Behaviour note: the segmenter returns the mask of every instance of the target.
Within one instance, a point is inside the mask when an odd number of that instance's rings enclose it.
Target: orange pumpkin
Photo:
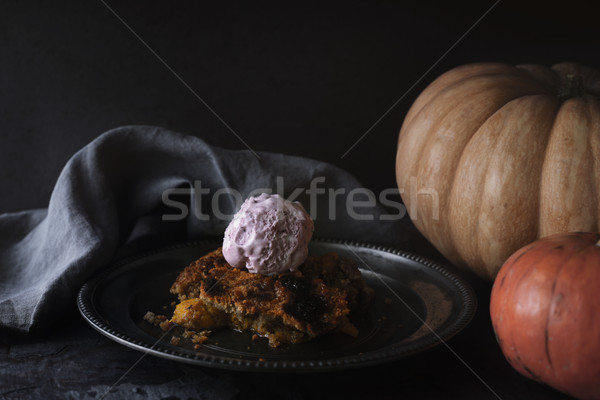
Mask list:
[[[484,279],[493,280],[502,264],[514,251],[540,237],[559,232],[580,231],[598,231],[600,220],[600,71],[571,63],[558,64],[550,68],[534,65],[511,66],[495,63],[482,63],[462,66],[445,73],[428,86],[416,100],[407,114],[399,135],[396,162],[397,183],[409,215],[422,233],[448,259],[456,265],[469,268]]]
[[[493,286],[490,307],[491,319],[501,349],[512,366],[523,375],[551,386],[572,396],[582,399],[600,399],[600,242],[600,234],[592,233],[553,234],[524,247],[511,256],[502,267]]]

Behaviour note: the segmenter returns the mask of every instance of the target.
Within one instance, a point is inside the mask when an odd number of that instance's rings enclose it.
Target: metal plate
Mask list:
[[[78,307],[84,318],[98,331],[116,342],[149,354],[196,365],[239,370],[270,371],[299,371],[338,370],[377,364],[399,359],[432,348],[460,332],[471,321],[476,309],[476,295],[463,279],[441,266],[419,256],[364,244],[314,238],[309,247],[310,254],[318,255],[333,251],[344,257],[356,260],[367,283],[375,289],[376,297],[367,315],[361,320],[353,321],[360,331],[356,338],[340,333],[330,333],[306,343],[271,348],[264,339],[252,340],[252,334],[226,329],[214,331],[207,342],[196,349],[188,339],[182,338],[178,346],[170,344],[171,336],[181,334],[178,327],[166,333],[142,320],[148,310],[170,317],[176,297],[168,292],[178,273],[192,261],[221,245],[220,241],[206,241],[183,244],[119,262],[102,275],[84,285],[78,294]]]

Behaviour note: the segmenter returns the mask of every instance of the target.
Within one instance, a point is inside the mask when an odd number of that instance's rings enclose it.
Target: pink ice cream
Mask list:
[[[304,262],[308,254],[308,244],[312,236],[315,224],[299,202],[291,202],[277,195],[263,193],[259,196],[247,198],[226,229],[222,248],[224,257],[229,264],[238,268],[246,267],[249,272],[270,275],[296,270],[298,266]]]

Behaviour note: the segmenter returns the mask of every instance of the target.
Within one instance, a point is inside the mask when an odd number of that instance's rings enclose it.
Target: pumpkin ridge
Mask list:
[[[543,207],[541,207],[542,202],[542,198],[544,191],[544,181],[543,177],[546,166],[546,160],[548,156],[548,148],[550,144],[552,135],[558,116],[560,109],[562,105],[560,103],[552,117],[552,121],[549,125],[549,128],[546,134],[547,138],[546,143],[544,150],[545,157],[544,158],[539,176],[539,180],[537,198],[537,206],[538,212],[534,215],[537,219],[537,228],[536,237],[538,238],[542,236],[542,213],[544,213]]]
[[[545,339],[545,349],[548,360],[552,367],[551,357],[550,355],[551,351],[549,341],[550,332],[549,331],[549,324],[552,313],[556,305],[557,296],[555,296],[557,282],[561,281],[560,276],[570,263],[575,263],[571,260],[578,258],[588,250],[586,240],[583,240],[581,236],[577,234],[567,234],[573,237],[576,242],[572,244],[571,248],[575,247],[576,251],[570,250],[571,254],[560,266],[555,272],[554,274],[550,297],[550,302],[548,310],[544,335]],[[558,246],[552,246],[551,250],[555,250],[561,255],[565,249],[565,245],[560,245]],[[555,376],[554,368],[551,368],[552,374]]]
[[[513,346],[515,356],[513,360],[517,363],[515,367],[519,370],[528,374],[529,374],[530,378],[536,381],[541,382],[541,378],[537,374],[533,373],[532,369],[526,365],[524,361],[522,360],[518,346]],[[515,344],[513,333],[512,331],[510,335],[511,343]]]
[[[553,287],[558,282],[562,281],[560,277],[563,272],[569,270],[565,267],[570,265],[570,268],[579,266],[578,259],[581,255],[585,254],[589,249],[587,241],[579,234],[569,234],[567,235],[572,236],[575,243],[572,243],[569,250],[570,254],[569,258],[563,262],[554,275],[553,280]],[[548,312],[548,317],[549,319],[556,304],[556,297],[553,290],[550,305]],[[556,378],[555,369],[551,367],[552,375]],[[559,383],[560,387],[556,387],[562,390],[567,390],[561,388],[563,384],[560,380]],[[588,234],[584,235],[588,237]]]
[[[503,292],[503,298],[512,299],[519,294],[519,284],[521,283],[525,274],[531,270],[522,271],[518,268],[518,264],[515,264],[513,260],[508,260],[506,266],[507,264],[506,274],[510,275],[511,284],[501,292]],[[513,360],[519,364],[515,365],[512,361],[511,363],[515,368],[523,373],[523,372],[528,373],[529,368],[526,368],[520,356],[520,352],[516,343],[513,331],[508,331],[509,339],[507,348],[511,349],[514,353],[514,357],[507,357],[509,361]],[[505,311],[508,315],[509,320],[516,320],[514,305],[506,301],[500,302],[502,308],[501,317],[503,320]],[[512,274],[519,273],[518,279],[515,284]],[[520,254],[519,257],[520,259],[527,251]],[[530,375],[532,379],[536,379],[531,373]],[[500,326],[499,328],[504,330],[504,326]]]
[[[521,296],[523,291],[522,284],[528,284],[529,276],[540,267],[543,269],[547,259],[551,259],[555,256],[555,252],[560,254],[563,252],[557,250],[554,246],[549,246],[550,244],[547,246],[552,248],[547,250],[543,256],[538,258],[534,263],[529,265],[521,275],[518,281],[513,286],[513,293],[507,294],[507,298],[513,299],[516,293],[517,299]],[[514,345],[514,349],[516,356],[520,358],[519,346]],[[552,305],[552,301],[550,301],[547,307],[548,315],[549,315]],[[520,269],[524,267],[520,264],[515,264],[513,260],[512,265]],[[515,344],[513,333],[511,330],[511,340],[513,344]],[[533,375],[535,380],[541,380],[541,376]],[[541,250],[539,245],[533,249],[537,251]],[[521,361],[521,365],[525,368],[525,363]],[[565,263],[563,263],[559,269],[563,268]],[[527,321],[528,324],[531,321]]]
[[[596,162],[594,156],[592,149],[592,138],[594,134],[593,130],[591,128],[587,138],[587,154],[591,164],[591,170],[594,171]],[[590,121],[590,126],[595,126],[594,121],[592,113],[590,113],[589,106],[588,102],[586,100],[586,105],[583,109],[587,120]],[[591,183],[590,187],[593,193],[591,197],[595,198],[597,193],[596,190],[595,180],[591,178]],[[594,227],[597,231],[598,229],[597,207],[593,209],[594,215],[595,225]]]
[[[474,203],[477,208],[474,212],[480,217],[485,203],[482,199],[489,194],[485,189],[485,185],[496,166],[491,163],[493,159],[492,154],[502,154],[502,149],[498,146],[504,135],[508,134],[506,129],[510,130],[511,125],[505,121],[509,119],[505,114],[516,111],[520,113],[525,106],[521,103],[533,101],[541,96],[548,99],[548,94],[528,94],[511,99],[500,107],[480,125],[467,144],[463,149],[458,166],[466,156],[469,145],[475,138],[482,128],[486,127],[493,117],[499,119],[499,125],[491,128],[493,140],[485,144],[485,148],[489,150],[489,155],[480,159],[478,167],[482,171],[482,181],[483,189],[477,193],[478,197]],[[472,231],[474,250],[469,258],[473,264],[478,265],[486,272],[487,279],[493,279],[495,271],[499,269],[506,258],[521,246],[516,246],[497,266],[485,261],[483,254],[490,253],[483,247],[486,241],[482,239],[488,236],[482,230],[482,224],[478,221],[474,226]],[[550,124],[547,131],[542,129],[538,132],[528,133],[537,137],[542,136],[546,138],[541,144],[544,151],[547,145],[550,130],[552,125]],[[530,228],[534,230],[532,240],[537,236],[538,229],[533,227],[539,224],[539,219],[531,224]],[[549,100],[547,108],[551,110],[551,104],[555,103],[554,114],[558,108],[558,102]],[[539,185],[541,174],[537,181],[532,183],[534,187]],[[452,186],[454,192],[459,185],[453,181]],[[543,159],[538,166],[541,173],[543,166]],[[451,226],[452,238],[457,235]],[[458,170],[455,170],[454,178],[458,177]],[[539,206],[539,193],[535,200]],[[538,118],[535,113],[531,118]],[[449,197],[454,200],[454,193]],[[532,107],[536,112],[538,107]],[[535,130],[539,129],[537,124]]]
[[[597,139],[600,138],[600,118],[594,117],[600,113],[600,103],[595,100],[588,100],[586,110],[588,117],[592,122],[592,128],[588,138],[588,148],[591,154],[591,164],[592,178],[590,184],[593,195],[593,198],[598,198],[598,181],[593,177],[600,177],[599,165],[596,157],[600,157],[600,141]],[[596,232],[600,232],[600,227],[599,208],[597,207],[593,209],[594,211],[594,218],[595,224],[594,229]],[[592,111],[589,109],[591,108],[596,109]],[[593,149],[597,149],[596,153]]]
[[[515,69],[514,73],[491,73],[479,75],[458,81],[440,91],[437,95],[432,97],[428,104],[438,100],[438,97],[448,91],[455,91],[459,85],[468,81],[471,85],[474,79],[494,78],[503,77],[512,80],[524,81],[530,85],[524,89],[516,84],[512,89],[512,93],[489,109],[489,114],[481,118],[481,122],[476,124],[477,128],[461,136],[465,137],[464,144],[461,148],[461,154],[480,128],[491,118],[510,103],[529,96],[547,96],[547,92],[542,88],[540,84],[527,79],[521,71]],[[461,161],[463,154],[456,158],[448,170],[452,171],[448,177],[448,193],[444,196],[440,196],[440,222],[450,230],[452,225],[448,220],[451,207],[452,191],[458,176],[457,168]],[[453,119],[458,109],[466,107],[463,102],[457,102],[444,113],[437,116],[436,120],[427,133],[430,134],[422,142],[420,149],[431,148],[433,144],[439,140],[437,137],[442,125],[447,124],[447,118]],[[463,253],[452,235],[446,235],[444,239],[444,255],[457,265],[467,265]],[[499,89],[498,82],[492,82],[470,94],[471,98],[488,94],[490,90]],[[427,160],[423,159],[414,163],[414,171],[423,170],[422,165],[427,165]],[[431,232],[435,233],[435,229],[423,229],[427,233]],[[429,241],[439,243],[438,241],[426,236]],[[414,172],[411,176],[418,176]],[[480,264],[485,265],[482,259]]]
[[[589,147],[590,129],[593,122],[584,112],[587,108],[587,100],[580,98],[572,98],[562,102],[553,122],[545,157],[540,188],[540,237],[559,232],[567,232],[575,230],[591,231],[598,224],[598,220],[592,221],[592,217],[597,211],[596,203],[591,197],[589,181],[590,177],[591,155]]]
[[[455,81],[441,88],[432,96],[416,111],[408,110],[414,116],[409,119],[405,119],[398,139],[399,147],[403,137],[402,132],[409,130],[410,126],[423,110],[439,99],[440,95],[448,91],[453,90],[470,80],[480,78],[498,77],[503,76],[508,78],[513,77],[531,84],[532,82],[525,77],[521,71],[515,69],[515,73],[484,73],[471,76],[467,76],[461,79]],[[428,133],[437,132],[437,128],[454,110],[463,104],[458,101],[453,107],[449,107],[445,113],[436,117],[436,123],[430,128]],[[524,96],[539,94],[547,94],[547,91],[537,82],[535,82],[536,89],[541,89],[544,93],[518,94],[504,102],[498,109],[502,107],[509,102]],[[477,92],[470,94],[472,97],[486,92],[490,89],[499,86],[490,82],[489,87],[480,88]],[[420,147],[416,150],[421,150],[428,143],[428,139],[419,141]],[[492,114],[496,111],[495,109]]]
[[[441,75],[428,85],[418,97],[406,114],[404,122],[407,123],[413,120],[425,106],[431,102],[439,93],[456,84],[468,80],[482,76],[503,75],[518,75],[516,71],[510,69],[517,69],[511,65],[495,62],[480,62],[482,63],[467,64],[446,72]],[[420,100],[421,95],[425,97],[425,100]],[[501,73],[499,69],[506,69]],[[414,109],[412,107],[419,107]],[[449,82],[444,82],[446,80]]]
[[[435,140],[435,133],[439,131],[439,127],[454,110],[462,105],[461,103],[457,103],[452,107],[448,107],[444,114],[440,115],[428,131],[425,139],[418,141],[418,148],[413,150],[415,154],[419,153],[425,148],[429,147],[431,142]],[[415,113],[413,118],[408,122],[401,129],[399,137],[399,144],[402,139],[403,135],[402,132],[411,127],[411,125],[424,110],[438,99],[438,96],[448,88],[444,86],[443,90],[439,90]],[[428,241],[432,242],[428,229],[421,229],[420,226],[423,222],[423,217],[419,218],[418,203],[417,201],[416,210],[417,215],[412,217],[415,224]],[[422,161],[420,160],[410,163],[410,165],[408,177],[419,177],[418,171],[422,169]],[[401,186],[399,181],[399,188],[406,187],[406,182]],[[440,215],[444,215],[445,210],[440,210]],[[400,153],[398,150],[397,154],[397,158],[399,157]],[[453,86],[458,82],[455,82],[449,86]],[[405,204],[407,204],[407,200],[403,198]],[[466,79],[461,79],[460,82],[464,81]],[[485,91],[479,90],[480,93]],[[401,144],[397,147],[400,149]],[[418,186],[418,179],[416,184]]]
[[[481,245],[479,241],[474,238],[479,238],[481,230],[481,226],[479,223],[479,217],[482,207],[482,202],[481,200],[485,194],[485,190],[481,190],[479,194],[478,199],[476,202],[477,208],[478,221],[475,225],[473,235],[476,248],[475,254],[479,255],[477,264],[483,265],[487,272],[489,273],[489,269],[485,267],[485,263],[481,254]],[[481,127],[485,125],[497,112],[503,109],[506,105],[515,100],[516,99],[511,99],[504,104],[497,110],[490,115],[486,120],[476,131],[468,141],[471,142]],[[490,165],[491,157],[485,157],[484,160],[485,165],[481,167],[486,170],[483,174],[483,180],[485,181]],[[490,148],[495,148],[500,136],[499,134],[496,134],[493,140],[493,144],[490,145]],[[452,188],[456,187],[454,180],[453,179]],[[465,154],[464,150],[460,158],[462,159]],[[454,179],[456,179],[457,173],[454,174]],[[468,142],[465,148],[467,148]]]
[[[550,353],[549,345],[550,337],[549,332],[549,328],[552,311],[554,300],[555,293],[556,289],[557,280],[555,279],[552,284],[550,295],[551,300],[548,312],[546,316],[545,326],[544,331],[544,340],[545,354],[553,372],[553,368],[552,359]],[[557,277],[560,273],[560,269],[557,273]],[[564,268],[564,263],[563,266]]]

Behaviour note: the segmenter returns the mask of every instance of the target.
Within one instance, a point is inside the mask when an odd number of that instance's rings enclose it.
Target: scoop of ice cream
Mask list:
[[[291,202],[278,195],[263,194],[256,197],[250,197],[242,205],[226,229],[222,248],[224,257],[229,264],[238,268],[246,267],[249,272],[269,275],[296,270],[298,266],[304,262],[308,254],[308,245],[314,229],[314,223],[300,203],[296,202]]]

